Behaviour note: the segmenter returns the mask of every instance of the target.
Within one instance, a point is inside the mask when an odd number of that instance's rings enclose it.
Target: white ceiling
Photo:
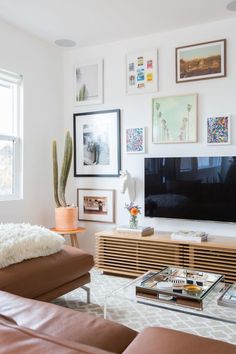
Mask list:
[[[184,27],[228,18],[236,16],[236,12],[227,11],[226,6],[231,0],[0,0],[0,18],[8,22],[24,29],[42,38],[52,42],[60,38],[65,38],[73,40],[77,43],[77,47],[105,43],[132,37],[171,30]]]

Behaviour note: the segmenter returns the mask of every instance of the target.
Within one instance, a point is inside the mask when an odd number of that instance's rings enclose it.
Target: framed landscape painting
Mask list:
[[[207,120],[207,141],[208,145],[231,144],[230,143],[230,116],[221,116],[217,117],[208,117]]]
[[[226,39],[221,39],[223,40],[219,40],[203,43],[195,44],[176,48],[176,82],[178,83],[190,81],[207,79],[225,77],[226,75]]]
[[[145,128],[143,127],[139,127],[141,128],[127,128],[126,131],[126,152],[129,153],[144,153],[145,151]]]
[[[93,112],[79,113],[74,113],[73,131],[74,129],[74,176],[96,177],[103,176],[111,177],[114,176],[119,176],[119,172],[121,168],[120,134],[120,109],[115,110],[97,111]]]
[[[187,95],[164,97],[152,98],[152,137],[153,143],[188,143],[197,141],[197,94],[191,94]]]
[[[99,104],[103,103],[103,59],[92,61],[87,61],[83,63],[79,63],[75,65],[74,70],[74,102],[76,106],[81,105],[86,105]]]
[[[92,221],[114,223],[115,219],[115,199],[114,201],[115,194],[115,190],[91,189],[77,189],[77,200],[79,215],[79,220]]]
[[[158,87],[158,71],[157,54],[157,50],[156,49],[152,50],[146,51],[141,51],[137,53],[132,54],[128,54],[126,59],[126,85],[128,94],[145,93],[153,92],[157,91]]]

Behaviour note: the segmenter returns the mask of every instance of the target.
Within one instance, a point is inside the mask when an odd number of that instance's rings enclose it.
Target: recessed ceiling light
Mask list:
[[[62,47],[72,47],[76,46],[76,42],[72,41],[74,40],[64,39],[56,39],[54,43],[59,46]]]
[[[235,1],[231,1],[227,6],[227,9],[231,11],[236,11],[236,0],[233,0]]]

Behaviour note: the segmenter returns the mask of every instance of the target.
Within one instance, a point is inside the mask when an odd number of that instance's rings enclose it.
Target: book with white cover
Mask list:
[[[180,231],[176,232],[173,232],[171,235],[171,239],[181,241],[189,241],[198,242],[207,241],[208,235],[208,234],[204,232],[186,231]]]
[[[116,228],[116,231],[119,233],[129,233],[135,235],[148,236],[153,234],[154,232],[154,228],[151,227],[141,226],[136,227],[138,228],[132,229],[127,225],[121,225]]]

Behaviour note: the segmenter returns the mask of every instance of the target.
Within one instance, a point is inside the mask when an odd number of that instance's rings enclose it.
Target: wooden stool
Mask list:
[[[70,237],[71,244],[74,248],[75,247],[79,248],[79,243],[77,237],[77,233],[81,233],[85,232],[86,229],[81,227],[78,228],[73,230],[61,230],[54,228],[51,229],[51,230],[60,234],[63,236],[69,235]]]

